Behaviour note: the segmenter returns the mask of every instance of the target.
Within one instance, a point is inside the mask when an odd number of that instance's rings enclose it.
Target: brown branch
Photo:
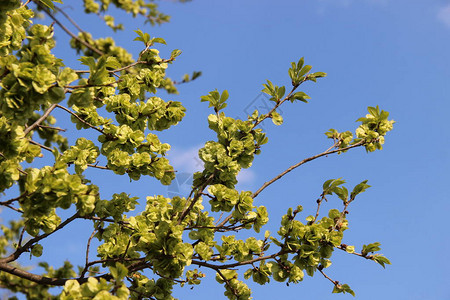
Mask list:
[[[114,73],[126,70],[135,66],[139,64],[150,65],[150,66],[165,63],[171,62],[175,59],[171,58],[169,59],[163,59],[163,60],[159,62],[155,62],[141,61],[139,60],[126,66],[122,67],[118,69],[110,70],[107,71],[110,73]],[[89,73],[91,72],[88,70],[77,70],[74,72],[82,74]],[[78,86],[81,87],[89,87],[85,85],[86,86]],[[96,85],[91,85],[94,86]]]
[[[344,148],[335,149],[330,151],[330,147],[328,150],[314,156],[305,159],[294,165],[293,165],[272,179],[267,182],[264,183],[257,191],[252,194],[252,198],[256,197],[266,188],[293,170],[306,163],[321,157],[347,150],[364,145],[366,141],[360,141],[360,142]],[[224,219],[219,225],[218,223],[218,227],[222,227],[225,224],[230,220],[232,216],[230,215]]]
[[[86,33],[72,18],[63,10],[56,6],[55,5],[55,10],[59,12],[65,16],[69,21],[69,22],[77,28],[77,30],[83,34],[87,34]]]
[[[80,276],[80,278],[84,277],[84,276],[88,269],[89,257],[89,253],[91,240],[92,240],[94,236],[97,231],[97,229],[94,229],[94,230],[90,236],[87,243],[86,252],[85,263],[85,267],[81,273]]]
[[[258,196],[264,189],[284,176],[288,173],[302,165],[308,162],[327,155],[336,153],[348,150],[357,147],[364,145],[365,141],[362,141],[357,143],[350,146],[329,151],[326,151],[311,157],[305,159],[294,165],[293,165],[275,177],[269,181],[264,183],[252,196],[252,198],[254,198]]]
[[[117,221],[113,219],[106,218],[102,218],[93,216],[80,216],[78,217],[84,219],[88,220],[99,221],[106,222],[117,223],[121,225],[126,225],[130,224],[129,222],[125,221]]]
[[[336,229],[340,230],[342,221],[344,220],[346,214],[348,214],[348,210],[347,209],[351,201],[346,200],[344,203],[344,207],[340,215],[338,220],[336,221],[334,226],[333,226],[331,230],[336,230]]]
[[[292,89],[289,93],[283,100],[277,101],[275,106],[265,115],[265,117],[260,120],[255,122],[253,126],[253,128],[254,128],[268,118],[270,118],[273,112],[286,101],[290,98],[293,92],[297,89],[300,84],[304,82],[303,80],[299,85],[293,87]]]
[[[61,286],[65,285],[66,281],[71,280],[67,278],[52,278],[39,275],[31,273],[10,265],[8,263],[0,262],[0,270],[27,280],[43,285]],[[105,274],[99,276],[93,277],[97,279],[103,278],[108,281],[113,277],[109,274]],[[81,284],[87,282],[88,278],[78,278],[77,281]]]
[[[181,223],[186,216],[193,207],[197,201],[200,197],[203,191],[210,182],[214,177],[214,174],[211,174],[204,183],[200,186],[190,204],[188,208],[185,207],[185,208],[180,216],[179,221],[178,219],[178,224],[182,224]],[[193,189],[190,194],[190,195],[186,201],[186,206],[188,202],[194,190],[195,189]]]
[[[105,170],[110,170],[110,168],[103,166],[99,166],[96,164],[89,164],[86,166]]]
[[[312,224],[315,223],[319,215],[321,205],[324,199],[326,202],[327,200],[324,193],[323,192],[319,198],[318,198],[316,202],[317,202],[317,208],[316,213],[314,217],[314,220],[311,222]]]
[[[216,270],[220,277],[224,280],[226,284],[232,292],[236,297],[238,300],[239,298],[239,293],[233,288],[229,282],[229,280],[224,276],[220,270]]]
[[[22,244],[23,238],[25,231],[25,225],[22,229],[21,234],[20,233],[18,244],[17,244],[19,248],[20,248]]]
[[[374,255],[365,255],[361,253],[353,252],[347,252],[346,249],[347,245],[346,244],[342,244],[338,246],[336,246],[336,248],[346,252],[347,253],[352,254],[357,256],[362,257],[369,260],[373,260]]]
[[[246,261],[227,264],[219,265],[212,264],[205,262],[196,260],[192,260],[192,264],[196,264],[195,265],[207,267],[216,270],[225,269],[229,269],[237,267],[244,265],[252,264],[259,261],[270,259],[274,258],[283,254],[285,254],[285,252],[281,251],[278,252],[271,255],[260,257],[258,257],[254,259]]]
[[[16,251],[7,257],[0,259],[0,263],[2,264],[6,264],[13,261],[17,260],[20,256],[21,254],[25,252],[36,243],[50,235],[61,229],[74,220],[79,217],[79,212],[78,212],[74,214],[74,215],[67,219],[59,225],[51,232],[47,233],[37,236],[30,240],[24,245],[23,246],[16,249]],[[0,270],[4,270],[1,268],[0,266]]]
[[[78,89],[82,88],[97,87],[115,87],[113,86],[121,81],[119,80],[114,82],[102,84],[94,84],[76,85],[70,85],[64,86],[64,88],[69,89]]]
[[[28,141],[31,143],[36,145],[40,147],[45,150],[52,152],[53,151],[52,149],[41,144],[33,140],[29,139]],[[103,166],[99,166],[96,164],[87,164],[88,167],[96,168],[106,170],[110,170],[110,168]],[[2,205],[1,201],[0,204],[1,205]]]
[[[30,240],[23,246],[18,248],[14,253],[7,257],[0,260],[0,270],[19,277],[36,283],[45,285],[62,286],[70,279],[64,278],[51,278],[31,273],[21,269],[15,266],[10,265],[9,263],[17,259],[21,254],[29,249],[35,243],[43,239],[57,231],[61,229],[74,220],[80,216],[78,212],[71,217],[66,220],[58,226],[52,232],[40,235]],[[113,279],[110,274],[104,274],[96,277],[94,277],[98,279],[103,278],[107,280]],[[87,281],[89,278],[78,278],[77,281],[81,284]]]
[[[36,127],[46,119],[55,108],[58,105],[56,104],[52,104],[44,113],[42,116],[31,125],[24,130],[24,134],[25,136]]]
[[[284,100],[279,100],[277,101],[275,106],[265,115],[265,117],[260,120],[255,122],[253,126],[253,128],[254,128],[262,122],[268,118],[270,118],[272,117],[272,113],[276,111],[276,109],[282,105],[282,104],[288,100],[289,100],[293,93],[301,84],[305,82],[308,78],[306,75],[305,78],[291,89],[291,90],[286,97],[282,99]]]
[[[46,129],[50,129],[64,132],[67,130],[65,129],[63,129],[58,127],[48,126],[42,125],[38,125],[38,127]]]
[[[53,152],[53,150],[52,149],[37,142],[33,140],[29,139],[27,140],[32,144],[36,145],[43,149],[48,151]]]
[[[319,269],[319,271],[324,277],[330,281],[336,286],[338,286],[339,285],[339,281],[336,281],[331,278],[323,272],[323,268],[319,266],[318,271]]]
[[[91,128],[92,128],[105,135],[107,135],[103,130],[96,127],[88,122],[84,120],[75,113],[70,110],[67,108],[58,104],[56,104],[56,107],[60,108],[64,110],[72,115],[79,120],[79,121],[88,126]]]
[[[9,204],[2,204],[2,205],[15,211],[21,213],[22,213],[24,212],[20,209],[16,208]]]
[[[24,193],[19,196],[15,198],[10,199],[5,201],[0,202],[0,205],[12,204],[13,203],[29,195],[28,194],[26,191],[25,193]]]

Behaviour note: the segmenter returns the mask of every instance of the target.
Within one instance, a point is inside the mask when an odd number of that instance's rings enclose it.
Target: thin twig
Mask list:
[[[204,183],[200,186],[190,204],[188,208],[186,208],[186,206],[190,198],[190,196],[186,201],[186,203],[185,208],[182,213],[178,221],[178,224],[182,224],[181,223],[186,216],[193,207],[197,201],[200,197],[203,191],[213,178],[214,178],[214,174],[211,174]],[[192,195],[192,190],[191,193]]]
[[[252,198],[254,198],[258,196],[264,189],[284,176],[288,173],[302,165],[308,162],[316,159],[330,154],[341,152],[357,147],[361,146],[366,142],[362,141],[347,147],[333,150],[331,151],[326,151],[311,157],[307,158],[292,166],[287,169],[269,181],[263,184],[252,196]]]
[[[78,89],[82,88],[97,87],[115,87],[113,86],[121,81],[119,80],[114,82],[102,84],[94,84],[76,85],[70,85],[64,86],[64,88],[69,89]]]
[[[22,213],[24,212],[20,209],[16,208],[9,204],[2,204],[2,205],[11,209],[17,212]]]
[[[38,127],[46,129],[50,129],[64,132],[67,130],[65,129],[64,129],[57,127],[42,125],[38,125]]]
[[[319,272],[327,279],[332,282],[335,286],[338,286],[339,284],[339,282],[334,280],[327,275],[323,272],[322,268],[318,268]]]
[[[271,255],[258,257],[251,260],[233,263],[220,265],[211,264],[206,262],[196,260],[192,260],[192,264],[193,264],[210,268],[215,270],[222,269],[229,269],[237,267],[254,263],[260,261],[274,258],[283,254],[285,254],[285,252],[281,251],[278,252]]]
[[[56,104],[52,104],[44,113],[42,116],[31,125],[24,130],[24,134],[25,136],[42,122],[46,119],[55,108],[58,105]]]
[[[304,164],[308,162],[327,155],[344,151],[357,147],[364,145],[365,144],[364,140],[359,142],[353,145],[343,148],[333,150],[329,150],[316,155],[305,159],[294,165],[293,165],[272,179],[267,182],[264,183],[257,191],[253,193],[252,198],[256,197],[266,188],[287,174],[293,170]],[[230,220],[232,216],[230,214],[228,217],[223,220],[219,225],[218,223],[218,227],[222,227],[225,224]]]
[[[303,83],[307,80],[307,76],[305,76],[305,78],[291,89],[291,90],[286,97],[281,100],[277,101],[275,106],[265,115],[265,117],[260,120],[255,122],[253,126],[253,128],[254,128],[262,122],[268,118],[270,118],[272,117],[272,113],[276,111],[276,109],[282,105],[285,102],[290,99],[290,98],[295,90]]]
[[[61,229],[74,220],[79,217],[79,212],[78,212],[74,214],[74,215],[67,219],[59,225],[52,231],[51,232],[36,236],[36,237],[28,241],[26,244],[19,248],[17,248],[15,252],[8,256],[4,258],[0,259],[0,264],[4,263],[8,263],[12,261],[14,261],[19,258],[21,254],[25,252],[36,243]]]
[[[21,5],[21,7],[24,7],[28,5],[29,3],[30,1],[31,3],[31,0],[27,0],[24,4]]]
[[[357,256],[362,257],[369,260],[373,260],[373,255],[365,255],[361,253],[353,252],[347,252],[346,249],[347,245],[346,244],[342,244],[336,247],[337,248],[341,250],[346,252],[347,253],[352,254]]]
[[[87,271],[89,266],[88,267],[89,261],[89,253],[91,240],[92,240],[94,236],[97,231],[97,229],[94,229],[94,230],[90,236],[87,243],[86,252],[85,263],[85,267],[82,271],[80,275],[80,278],[84,277],[84,276]]]
[[[56,6],[55,5],[55,10],[63,14],[69,21],[73,25],[83,34],[87,34],[86,33],[72,18],[63,10]]]
[[[222,273],[218,268],[217,270],[216,270],[220,277],[224,280],[226,284],[232,292],[236,297],[238,300],[239,298],[239,293],[233,288],[229,282],[229,281]]]
[[[18,244],[18,248],[21,247],[23,239],[23,238],[25,231],[25,225],[22,229],[19,239]]]
[[[311,222],[312,224],[315,223],[319,215],[321,205],[324,199],[326,202],[327,200],[324,193],[323,192],[319,198],[318,198],[316,202],[317,202],[317,208],[316,213],[314,217],[314,220]]]
[[[86,125],[96,130],[101,133],[106,135],[103,130],[98,128],[84,120],[75,113],[70,110],[67,108],[58,104],[56,104],[56,107],[60,108],[64,110],[69,113],[75,117],[81,122]]]
[[[99,166],[96,164],[88,164],[87,166],[89,167],[101,169],[105,170],[109,170],[111,169],[105,166]]]
[[[36,145],[43,149],[48,151],[53,152],[53,150],[52,149],[37,142],[33,140],[29,139],[27,140],[32,144]]]
[[[162,61],[158,62],[153,62],[143,61],[139,60],[121,68],[112,70],[108,70],[109,73],[115,73],[126,70],[140,64],[148,65],[153,66],[151,65],[156,65],[164,63],[168,63],[174,60],[174,58],[169,58],[171,59],[163,59]],[[90,73],[90,70],[77,70],[74,72],[82,74],[89,73]],[[84,87],[88,87],[86,86],[81,86]],[[91,85],[94,86],[96,85]]]
[[[15,198],[10,199],[5,201],[0,202],[0,206],[1,205],[11,204],[29,195],[26,191],[25,193],[24,193],[19,196]]]
[[[64,31],[73,38],[85,46],[99,55],[104,55],[104,53],[78,37],[73,33],[58,20],[49,10],[40,3],[40,1],[35,0],[31,0],[34,2],[43,9],[43,10],[50,18],[54,20],[54,22],[60,26],[63,31]]]
[[[73,278],[53,278],[47,277],[40,275],[34,274],[27,271],[21,269],[16,266],[10,265],[8,263],[0,262],[0,270],[5,272],[16,276],[39,284],[39,285],[62,286],[69,280]],[[108,281],[112,279],[112,275],[107,273],[99,276],[93,277],[98,280],[102,278]],[[89,278],[80,278],[76,280],[81,284],[87,282]]]

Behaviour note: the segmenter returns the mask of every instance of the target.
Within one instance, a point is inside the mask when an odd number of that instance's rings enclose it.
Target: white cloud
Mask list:
[[[254,172],[248,169],[242,169],[240,173],[238,174],[237,179],[239,184],[245,184],[252,183],[255,178],[256,177]]]
[[[450,4],[440,8],[437,14],[437,16],[438,20],[445,24],[448,27],[450,27]]]
[[[202,170],[203,163],[198,156],[198,150],[203,146],[196,146],[198,147],[193,147],[186,150],[178,149],[173,149],[169,151],[168,158],[170,162],[174,167],[175,170],[180,171],[191,173],[197,172]]]
[[[192,174],[203,169],[203,162],[199,159],[198,155],[198,151],[202,146],[197,146],[185,150],[181,149],[173,149],[169,151],[168,158],[175,170],[181,173],[187,173]],[[239,184],[248,184],[252,183],[256,176],[254,172],[248,169],[242,169],[237,178]]]

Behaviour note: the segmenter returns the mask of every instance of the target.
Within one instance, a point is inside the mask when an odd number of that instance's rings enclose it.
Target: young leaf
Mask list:
[[[277,125],[277,126],[282,124],[283,123],[283,119],[281,115],[278,113],[274,111],[273,113],[272,111],[272,120],[275,125]]]
[[[351,201],[353,201],[357,195],[363,192],[368,188],[371,186],[367,184],[368,180],[364,180],[364,181],[355,186],[352,192],[351,193]]]
[[[389,259],[380,254],[376,254],[372,256],[372,259],[379,264],[384,268],[385,268],[385,264],[389,264],[390,265],[391,263]]]

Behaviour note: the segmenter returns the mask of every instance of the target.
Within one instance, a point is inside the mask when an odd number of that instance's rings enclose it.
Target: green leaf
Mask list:
[[[283,86],[279,88],[277,94],[277,98],[280,100],[284,97],[285,93],[285,86]]]
[[[91,71],[95,69],[96,65],[95,59],[91,56],[84,56],[80,58],[79,61],[81,61],[82,64],[87,66],[89,67]]]
[[[297,66],[297,70],[301,70],[304,64],[304,57],[303,57],[298,61]]]
[[[380,254],[376,254],[372,256],[372,259],[379,264],[384,268],[385,268],[385,264],[389,264],[390,265],[391,263],[389,259]]]
[[[382,249],[378,246],[382,245],[378,242],[376,242],[367,245],[363,245],[362,251],[361,252],[363,256],[367,255],[368,253],[378,251]]]
[[[182,52],[181,50],[176,49],[172,51],[170,56],[172,57],[170,58],[175,58],[179,56]]]
[[[108,56],[106,60],[106,62],[105,66],[108,68],[114,69],[118,69],[121,68],[121,65],[116,57],[112,56]]]
[[[327,73],[323,72],[314,72],[316,73],[312,73],[308,76],[311,76],[315,78],[319,78],[326,77],[327,75]]]
[[[124,265],[120,263],[116,263],[115,267],[110,267],[110,270],[111,274],[116,281],[120,281],[124,279],[127,275],[128,274],[128,270]]]
[[[311,99],[311,97],[305,93],[303,92],[296,92],[288,99],[292,102],[294,102],[296,100],[303,101],[301,102],[308,103],[307,99]]]
[[[351,193],[351,200],[354,200],[357,195],[363,192],[368,188],[371,186],[367,184],[368,180],[365,180],[363,181],[354,187],[353,191]]]
[[[303,67],[299,73],[299,76],[303,76],[309,72],[312,68],[312,66],[308,65],[307,65]]]
[[[368,107],[368,109],[369,113],[375,117],[377,117],[379,114],[379,107],[377,106],[375,107]]]
[[[147,46],[149,44],[150,40],[150,35],[148,33],[144,33],[139,29],[134,31],[139,35],[133,40],[137,41],[141,41]]]
[[[224,90],[220,98],[220,103],[224,103],[229,97],[229,94],[227,90]]]
[[[49,8],[53,10],[54,10],[54,5],[52,1],[53,0],[39,0],[40,2]],[[60,3],[62,3],[61,1]]]
[[[42,255],[43,251],[43,246],[39,244],[36,244],[32,246],[31,250],[31,254],[36,257],[40,257]]]
[[[355,251],[355,247],[350,245],[348,245],[345,247],[345,251],[348,253],[354,253]]]
[[[280,126],[283,122],[283,119],[281,115],[278,112],[274,111],[273,113],[272,111],[272,115],[271,113],[273,123],[278,126],[279,124]]]
[[[191,81],[192,80],[194,80],[202,75],[202,72],[200,71],[194,71],[192,75]]]
[[[69,84],[78,79],[78,76],[75,71],[70,68],[64,68],[60,73],[58,76],[57,80],[59,86],[64,87],[64,86]]]
[[[167,45],[166,41],[162,38],[153,38],[152,41],[154,43],[158,43],[162,44]]]

